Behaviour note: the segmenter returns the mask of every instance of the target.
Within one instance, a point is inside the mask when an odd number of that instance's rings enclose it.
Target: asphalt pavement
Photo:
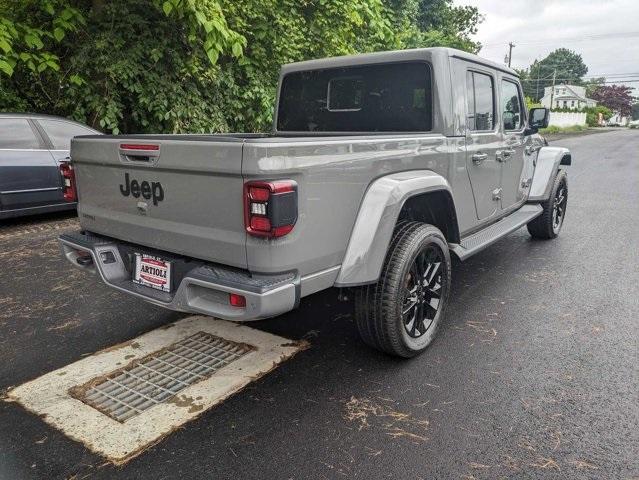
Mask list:
[[[252,326],[292,339],[307,339],[312,346],[217,407],[207,411],[120,468],[113,466],[14,403],[0,402],[0,479],[177,479],[330,479],[341,478],[442,479],[549,478],[638,479],[639,473],[639,131],[620,130],[556,141],[572,150],[567,217],[559,239],[534,242],[523,228],[467,261],[454,264],[450,308],[437,340],[423,355],[405,362],[368,349],[359,339],[352,318],[352,304],[337,301],[335,290],[305,298],[298,310]],[[54,215],[0,225],[0,392],[183,317],[104,287],[97,279],[70,267],[60,256],[55,237],[62,231],[74,228],[75,220],[67,215]]]

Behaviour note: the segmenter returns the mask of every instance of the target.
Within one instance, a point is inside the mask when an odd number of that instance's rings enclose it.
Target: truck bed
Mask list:
[[[310,277],[302,286],[303,295],[331,286],[339,271],[363,196],[372,180],[393,171],[429,168],[446,175],[457,164],[445,154],[449,144],[443,135],[434,133],[407,134],[270,135],[266,134],[85,136],[74,138],[72,145],[72,159],[77,177],[80,221],[83,230],[166,252],[265,274],[295,271],[301,278]],[[298,217],[294,230],[284,237],[271,240],[248,235],[244,223],[244,183],[249,180],[290,179],[298,184]],[[153,198],[133,198],[126,185],[127,173],[130,186],[132,181],[162,184],[163,198],[155,204]],[[158,145],[157,157],[136,161],[135,152],[121,149],[126,144]],[[459,181],[468,182],[465,174]],[[464,156],[460,154],[459,161],[464,162]]]

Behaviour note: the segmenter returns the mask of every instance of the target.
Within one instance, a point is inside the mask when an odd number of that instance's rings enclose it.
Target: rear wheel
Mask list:
[[[434,226],[417,222],[406,222],[398,225],[393,236],[378,283],[363,287],[357,292],[355,313],[357,327],[364,342],[373,347],[390,354],[402,357],[412,357],[425,350],[432,341],[443,319],[447,303],[450,286],[451,268],[450,256],[446,240],[441,231]]]
[[[544,239],[552,239],[557,237],[560,231],[564,221],[566,211],[568,196],[567,174],[561,170],[557,174],[554,181],[549,200],[541,203],[543,210],[542,214],[530,222],[527,226],[529,233],[533,238]]]

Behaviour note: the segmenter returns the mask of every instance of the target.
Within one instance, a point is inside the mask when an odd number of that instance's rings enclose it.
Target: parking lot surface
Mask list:
[[[523,228],[464,263],[454,264],[451,300],[447,319],[433,345],[420,357],[405,362],[368,349],[357,337],[350,303],[337,302],[335,290],[304,299],[298,310],[251,326],[292,340],[307,339],[310,347],[220,405],[205,412],[121,467],[112,465],[14,402],[0,402],[0,479],[47,478],[136,478],[295,479],[326,478],[401,479],[588,478],[639,479],[639,150],[639,133],[629,129],[560,140],[555,143],[573,150],[573,166],[569,167],[569,199],[566,221],[558,240],[534,242]],[[97,279],[71,267],[60,256],[55,237],[76,224],[68,214],[5,223],[0,229],[0,392],[187,316],[150,305],[103,286]]]

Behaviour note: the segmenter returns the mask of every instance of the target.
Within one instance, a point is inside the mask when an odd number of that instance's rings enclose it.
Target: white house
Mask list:
[[[544,88],[544,95],[540,101],[543,106],[547,108],[557,108],[580,109],[587,107],[593,107],[597,105],[596,101],[586,97],[585,87],[564,84],[554,85],[554,95],[552,91],[553,86]],[[552,106],[551,103],[551,96],[552,98]]]

